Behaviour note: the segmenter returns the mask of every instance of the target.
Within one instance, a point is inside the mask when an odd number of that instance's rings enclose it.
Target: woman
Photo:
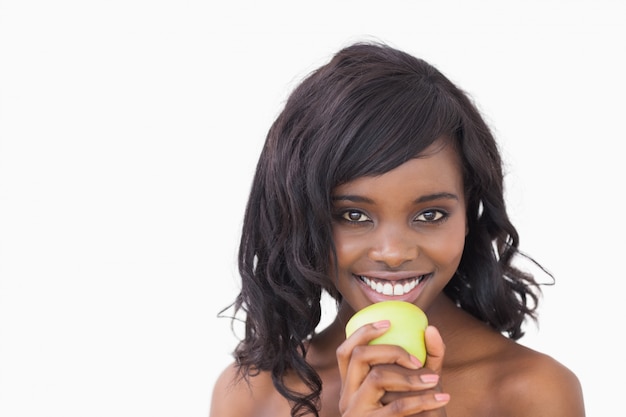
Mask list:
[[[515,343],[523,334],[522,325],[527,318],[535,319],[539,291],[535,277],[517,268],[519,235],[507,216],[503,193],[503,175],[498,147],[487,125],[466,95],[430,64],[384,44],[357,43],[341,50],[330,61],[307,77],[293,92],[269,132],[256,171],[245,215],[239,258],[242,289],[234,304],[234,312],[245,312],[245,336],[235,351],[235,362],[225,369],[215,385],[210,416],[495,416],[584,416],[583,396],[577,376],[554,359]],[[408,301],[425,311],[431,324],[425,333],[427,356],[423,364],[399,346],[367,344],[389,328],[387,320],[366,325],[346,339],[344,326],[354,313],[372,303],[390,299]],[[318,335],[315,331],[321,316],[320,298],[324,290],[338,302],[336,319]]]

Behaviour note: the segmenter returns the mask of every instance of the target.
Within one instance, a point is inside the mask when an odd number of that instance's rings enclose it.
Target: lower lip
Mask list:
[[[357,276],[354,278],[357,279],[364,289],[364,293],[369,300],[374,303],[382,301],[391,300],[406,301],[411,302],[415,301],[421,292],[426,282],[431,278],[431,274],[428,274],[410,291],[401,295],[385,295],[377,292],[371,289],[371,287],[364,282]]]

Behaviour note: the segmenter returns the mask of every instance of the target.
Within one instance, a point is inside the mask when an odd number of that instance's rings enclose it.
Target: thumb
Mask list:
[[[425,342],[427,354],[425,366],[439,374],[442,370],[445,351],[445,345],[441,336],[437,328],[429,324],[425,331]]]

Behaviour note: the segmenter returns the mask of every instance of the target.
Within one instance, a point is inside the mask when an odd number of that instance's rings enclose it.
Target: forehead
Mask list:
[[[463,190],[463,182],[461,161],[457,151],[451,141],[439,139],[416,157],[411,159],[399,166],[381,175],[360,177],[340,185],[333,190],[333,195],[350,194],[365,194],[377,191],[387,193],[407,191],[424,193],[453,192],[461,197]]]

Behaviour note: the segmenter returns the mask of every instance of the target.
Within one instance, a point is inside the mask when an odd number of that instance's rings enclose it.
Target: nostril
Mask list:
[[[387,246],[389,245],[377,248],[372,248],[369,252],[369,257],[374,261],[384,263],[391,268],[395,268],[400,266],[406,262],[411,261],[417,258],[419,253],[417,245],[401,245]]]

